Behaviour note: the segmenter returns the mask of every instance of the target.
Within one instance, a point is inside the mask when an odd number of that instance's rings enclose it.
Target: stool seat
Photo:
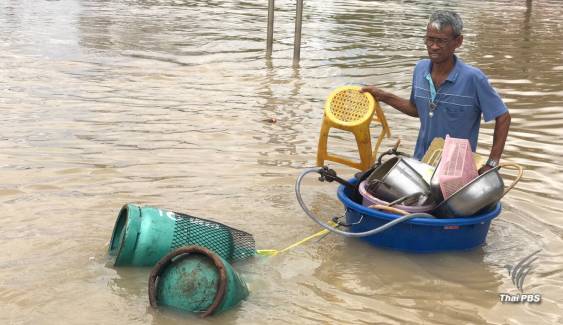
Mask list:
[[[335,89],[329,96],[325,104],[324,113],[321,129],[317,153],[317,166],[323,166],[325,160],[337,162],[363,171],[368,169],[373,163],[381,142],[385,136],[390,136],[390,131],[383,113],[378,103],[370,93],[360,93],[361,86],[343,86]],[[331,128],[335,128],[354,133],[358,149],[360,161],[353,161],[347,158],[334,154],[329,154],[327,148],[328,136]],[[382,131],[379,136],[376,145],[372,152],[371,145],[370,125],[372,121],[382,126]]]

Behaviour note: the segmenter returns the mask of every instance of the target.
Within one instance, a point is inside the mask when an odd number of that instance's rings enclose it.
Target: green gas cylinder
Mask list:
[[[162,306],[186,312],[199,313],[202,317],[223,312],[230,309],[247,297],[249,293],[246,284],[228,262],[209,250],[198,246],[189,246],[175,250],[161,259],[152,270],[149,279],[149,300],[152,307]]]
[[[230,262],[246,258],[256,254],[254,238],[250,234],[213,221],[195,217],[154,207],[146,206],[142,207],[132,204],[127,204],[122,207],[116,220],[109,246],[109,254],[115,257],[114,266],[153,266],[163,257],[176,248],[192,245],[202,246],[210,250],[225,260]]]

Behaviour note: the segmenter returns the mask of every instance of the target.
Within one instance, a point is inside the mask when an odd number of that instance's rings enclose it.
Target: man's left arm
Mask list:
[[[490,159],[496,162],[499,162],[503,152],[505,144],[507,138],[510,125],[511,119],[510,113],[508,111],[503,114],[495,118],[495,125],[494,129],[493,142],[489,158]],[[492,168],[490,165],[485,165],[479,170],[479,174],[481,174]]]
[[[489,155],[489,159],[486,165],[481,168],[478,172],[481,174],[497,165],[501,158],[509,130],[511,118],[507,108],[500,96],[492,86],[487,78],[483,73],[476,81],[476,87],[478,103],[481,109],[485,123],[494,119],[495,123],[492,148]]]

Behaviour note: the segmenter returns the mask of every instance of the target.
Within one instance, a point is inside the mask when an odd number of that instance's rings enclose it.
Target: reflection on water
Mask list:
[[[484,70],[509,107],[513,118],[504,158],[526,167],[524,179],[503,199],[504,213],[492,223],[486,246],[469,252],[428,255],[413,255],[376,249],[363,242],[331,235],[274,258],[259,258],[237,266],[253,292],[240,307],[213,320],[221,324],[294,323],[560,323],[563,235],[560,196],[563,180],[563,88],[562,5],[556,0],[435,2],[431,1],[305,1],[300,67],[292,67],[294,2],[276,0],[275,43],[271,61],[265,58],[267,1],[104,0],[4,1],[0,4],[0,107],[3,113],[0,137],[1,202],[4,209],[1,221],[0,295],[2,323],[54,324],[67,323],[173,324],[183,322],[207,323],[192,317],[150,310],[145,292],[148,269],[113,269],[106,256],[107,245],[118,209],[126,202],[149,204],[222,222],[253,233],[260,248],[281,248],[318,231],[296,204],[292,185],[301,169],[314,163],[324,100],[332,88],[345,84],[372,83],[408,97],[411,73],[415,62],[426,55],[421,39],[428,14],[439,5],[459,11],[466,22],[465,41],[459,53],[463,60]],[[523,287],[525,293],[542,293],[542,304],[500,304],[498,293],[518,294],[506,268],[541,248]],[[328,217],[343,213],[332,184],[310,182],[304,197],[317,212]],[[384,110],[395,137],[401,135],[403,150],[412,151],[419,123],[407,118],[386,106]],[[337,132],[328,144],[336,151],[354,155],[349,135]],[[483,124],[478,152],[487,153],[492,140],[492,125]],[[341,175],[349,177],[354,171],[342,168]],[[384,141],[383,148],[394,144],[395,138]],[[507,184],[515,175],[506,171]]]

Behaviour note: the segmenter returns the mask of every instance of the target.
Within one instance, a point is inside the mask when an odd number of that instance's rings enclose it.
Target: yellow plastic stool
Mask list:
[[[369,127],[376,110],[377,114],[376,121],[382,125],[384,129],[382,133],[390,134],[385,118],[377,102],[370,93],[360,93],[361,86],[344,86],[337,88],[331,93],[326,102],[324,109],[324,115],[320,135],[317,154],[317,166],[323,166],[325,160],[333,161],[339,163],[362,170],[367,170],[374,161],[371,145],[371,139]],[[354,134],[357,144],[360,158],[360,162],[356,162],[338,155],[329,154],[327,150],[327,145],[329,132],[332,127],[351,132]],[[381,143],[382,137],[380,136],[374,149],[375,153]]]

